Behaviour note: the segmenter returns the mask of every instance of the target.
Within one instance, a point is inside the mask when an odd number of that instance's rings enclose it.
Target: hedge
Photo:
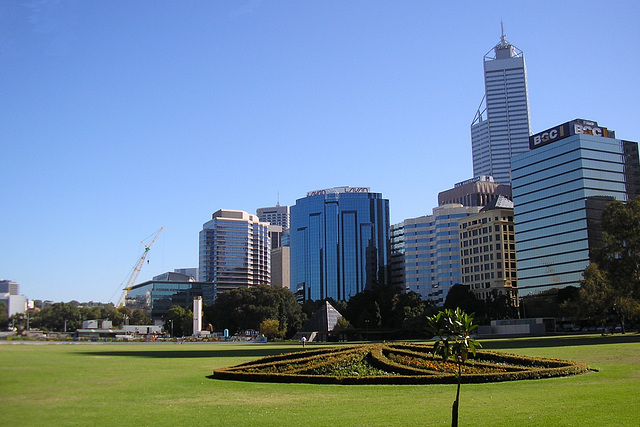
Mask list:
[[[297,352],[267,357],[233,366],[214,370],[212,378],[226,380],[269,382],[332,384],[441,384],[458,382],[450,361],[445,365],[441,359],[434,356],[430,345],[399,343],[397,344],[372,344]],[[463,373],[462,378],[463,383],[479,383],[547,378],[585,373],[590,369],[586,364],[563,360],[522,356],[490,351],[477,351],[475,357],[465,365],[469,373]],[[366,372],[380,372],[380,375],[359,375],[358,369],[367,367]],[[453,372],[442,372],[447,369]]]

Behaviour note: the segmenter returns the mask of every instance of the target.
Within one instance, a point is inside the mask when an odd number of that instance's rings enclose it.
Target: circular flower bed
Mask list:
[[[397,344],[373,344],[343,347],[339,347],[297,352],[268,357],[230,367],[214,370],[214,378],[245,381],[322,383],[345,384],[417,384],[456,383],[457,364],[451,361],[446,362],[432,353],[433,347],[429,345],[395,343]],[[467,383],[476,383],[545,378],[580,374],[589,370],[586,364],[562,360],[530,357],[487,351],[477,351],[475,357],[470,357],[463,367],[462,382]]]

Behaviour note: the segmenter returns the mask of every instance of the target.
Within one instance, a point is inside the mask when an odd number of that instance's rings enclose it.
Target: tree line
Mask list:
[[[27,328],[59,332],[71,332],[82,328],[82,321],[97,319],[111,321],[114,327],[120,327],[126,323],[133,325],[151,325],[151,320],[147,314],[138,309],[132,311],[126,307],[116,308],[112,303],[106,304],[97,303],[93,304],[83,304],[73,301],[66,303],[55,303],[40,310],[31,310],[27,313],[16,314],[10,317],[6,316],[6,309],[0,310],[5,316],[0,318],[0,329],[12,326],[21,331]]]
[[[434,306],[424,301],[415,292],[403,293],[400,288],[385,286],[377,286],[370,290],[366,290],[350,298],[348,302],[329,299],[317,301],[306,301],[302,306],[298,303],[294,294],[285,288],[274,288],[264,285],[233,289],[220,294],[214,303],[203,308],[203,320],[205,326],[214,331],[228,329],[231,334],[245,330],[259,330],[271,338],[291,338],[314,313],[328,300],[342,315],[341,323],[342,327],[376,330],[385,329],[399,331],[405,336],[420,335],[425,329],[427,316],[434,314],[438,311]],[[174,328],[174,335],[189,334],[191,312],[174,306],[165,317],[165,329],[171,326],[170,319]],[[175,329],[178,324],[183,325],[182,329]]]

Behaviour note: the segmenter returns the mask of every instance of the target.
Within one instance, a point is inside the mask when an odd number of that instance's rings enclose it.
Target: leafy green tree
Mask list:
[[[190,336],[193,332],[193,316],[192,311],[176,305],[169,308],[167,314],[163,317],[165,331],[172,331],[172,336]]]
[[[414,336],[423,334],[426,327],[426,317],[434,314],[438,311],[431,302],[423,301],[417,293],[411,291],[404,293],[399,293],[394,296],[393,301],[392,317],[390,326],[397,330],[403,331],[403,335],[410,335]]]
[[[56,303],[43,309],[39,312],[34,314],[34,318],[30,321],[32,327],[48,331],[57,331],[61,332],[65,330],[68,331],[74,331],[82,326],[83,314],[80,310],[77,302],[73,303]]]
[[[382,317],[380,309],[380,305],[376,298],[376,294],[370,290],[366,290],[351,297],[348,302],[345,316],[349,321],[353,325],[357,328],[365,329],[374,328],[374,329],[379,328],[382,324]]]
[[[149,325],[153,322],[152,321],[148,314],[139,309],[136,309],[131,312],[129,323],[132,325]]]
[[[584,278],[582,282],[579,294],[579,303],[575,305],[578,314],[582,316],[589,316],[604,324],[610,314],[614,314],[618,317],[624,334],[626,320],[637,315],[640,310],[640,197],[625,203],[618,201],[614,201],[607,205],[602,215],[602,246],[592,251],[592,262],[583,273]]]
[[[620,321],[622,329],[622,333],[626,333],[626,328],[625,326],[626,320],[636,317],[640,314],[640,302],[632,297],[616,295],[613,301],[613,310],[616,314]]]
[[[284,336],[285,331],[280,330],[280,322],[276,319],[266,319],[260,323],[259,329],[260,333],[269,339],[280,338]]]
[[[8,312],[8,307],[5,301],[0,301],[0,330],[4,330],[8,327],[9,323]]]
[[[603,244],[601,248],[595,251],[595,260],[603,270],[607,271],[611,281],[619,291],[619,295],[628,296],[640,300],[640,197],[625,203],[618,201],[611,202],[605,209],[602,216]]]
[[[606,323],[608,316],[612,309],[615,296],[606,271],[601,270],[597,264],[591,263],[583,272],[584,279],[581,284],[581,287],[579,292],[580,302],[577,307],[579,314],[584,317],[591,317],[604,326]]]
[[[342,317],[339,317],[333,330],[336,331],[344,331],[348,329],[351,326],[348,320],[341,316]]]
[[[100,307],[98,314],[96,313],[98,317],[94,317],[97,319],[107,320],[112,322],[114,326],[118,327],[122,325],[123,321],[123,317],[121,314],[112,303],[107,304]]]
[[[470,336],[477,326],[473,324],[473,314],[469,315],[457,307],[456,310],[445,309],[434,316],[430,316],[427,320],[428,328],[437,338],[434,344],[434,354],[439,355],[445,361],[452,357],[457,365],[457,385],[456,398],[452,407],[452,427],[458,427],[458,414],[460,391],[462,376],[462,367],[466,362],[470,353],[475,355],[476,349],[481,347],[480,343]]]
[[[27,329],[27,322],[26,315],[23,313],[16,313],[14,314],[8,318],[9,323],[11,323],[16,329],[19,334],[23,331]]]
[[[204,315],[207,323],[211,323],[216,330],[228,329],[235,332],[250,329],[258,330],[261,322],[267,319],[275,319],[279,321],[280,329],[286,332],[287,337],[293,336],[302,325],[306,318],[296,300],[295,295],[286,288],[259,285],[255,286],[238,288],[220,294],[212,305],[204,308]]]
[[[494,289],[483,302],[484,308],[484,315],[487,320],[504,319],[509,319],[518,318],[518,310],[513,299],[504,294],[499,294],[497,290]]]
[[[626,333],[626,321],[640,314],[640,303],[634,298],[628,295],[626,291],[613,286],[609,273],[599,268],[598,264],[590,263],[583,273],[584,281],[583,279],[579,293],[579,299],[578,303],[572,306],[579,317],[589,317],[595,320],[599,323],[604,326],[606,323],[610,314],[614,314],[618,317],[622,329],[622,333]]]

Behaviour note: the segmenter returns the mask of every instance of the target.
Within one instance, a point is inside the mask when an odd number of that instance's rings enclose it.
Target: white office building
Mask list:
[[[257,285],[270,285],[271,279],[270,251],[271,245],[268,230],[269,224],[260,222],[257,216],[239,210],[219,210],[213,214],[212,219],[204,224],[200,234],[199,259],[199,274],[202,282],[213,282],[215,287],[223,287],[227,289],[237,287]]]
[[[396,248],[393,266],[399,266],[404,261],[404,279],[406,292],[413,291],[420,295],[422,299],[431,301],[437,304],[443,304],[450,288],[455,284],[462,283],[460,252],[460,222],[470,215],[477,214],[482,208],[478,206],[463,206],[459,204],[447,204],[433,209],[433,214],[404,220],[402,224],[393,225],[393,229],[398,232],[392,234],[391,247]],[[395,278],[401,279],[400,275],[396,273]],[[398,257],[403,251],[404,257]]]

